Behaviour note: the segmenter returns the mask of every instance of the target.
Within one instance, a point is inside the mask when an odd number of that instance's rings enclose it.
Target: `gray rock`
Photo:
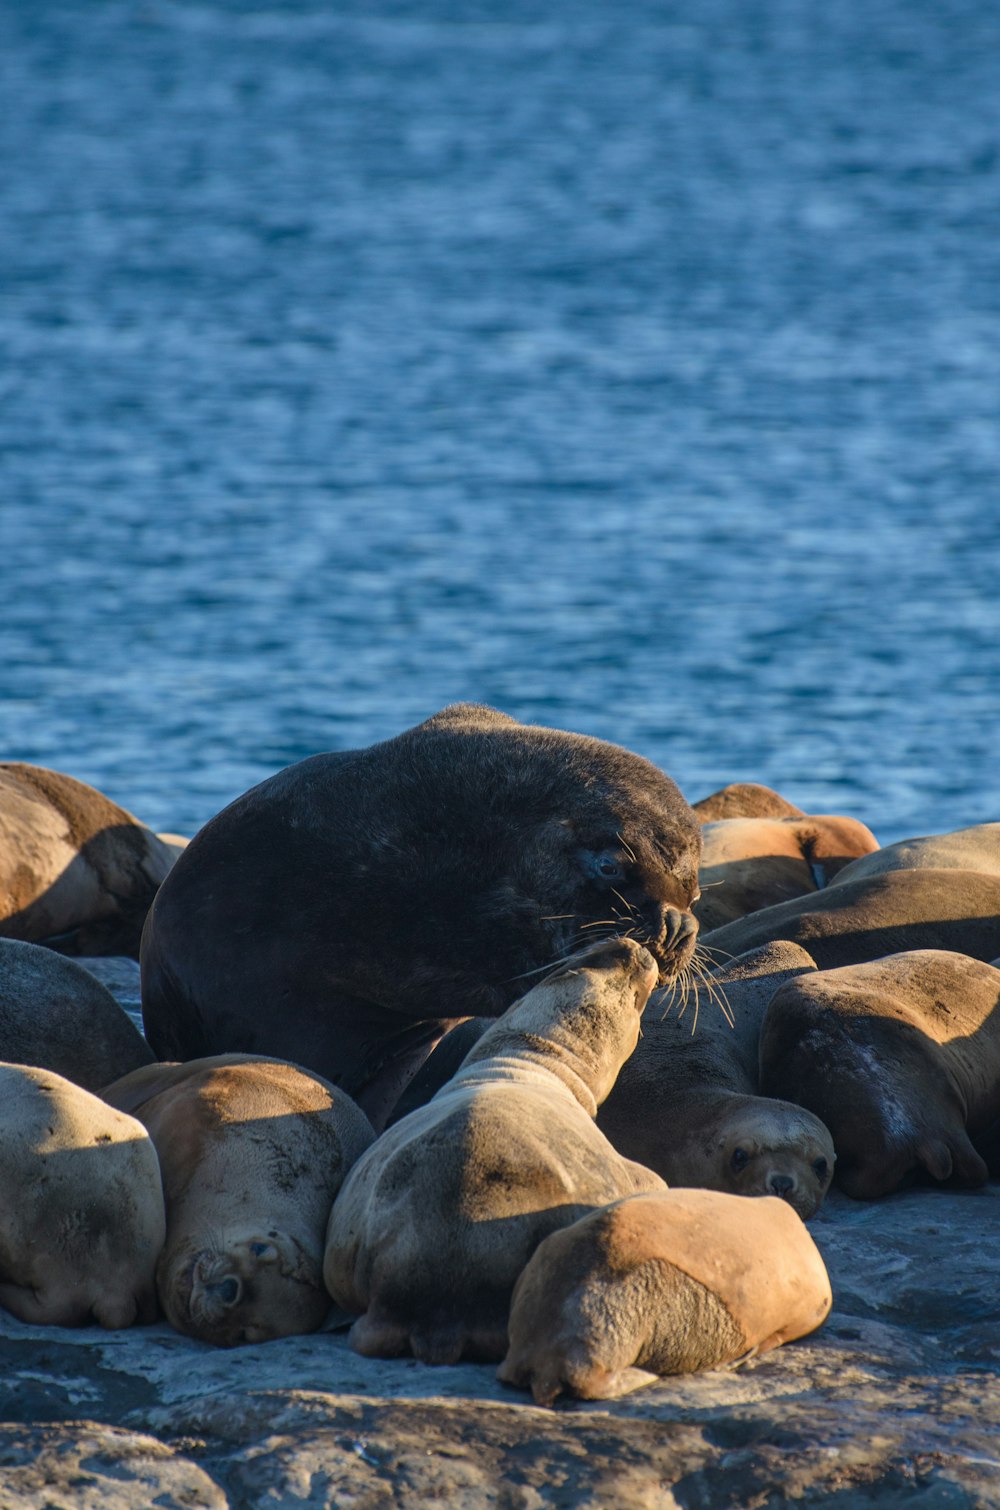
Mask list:
[[[771,1510],[787,1503],[968,1510],[1000,1504],[1000,1300],[995,1257],[1000,1218],[1000,1186],[966,1194],[920,1188],[868,1205],[834,1194],[810,1226],[831,1273],[835,1310],[819,1333],[734,1369],[666,1381],[613,1402],[569,1403],[548,1412],[498,1385],[491,1365],[427,1368],[407,1359],[372,1361],[351,1353],[336,1315],[319,1334],[222,1352],[191,1341],[160,1325],[117,1333],[27,1327],[0,1313],[0,1421],[37,1424],[7,1428],[7,1442],[38,1443],[67,1477],[52,1481],[62,1494],[73,1492],[71,1465],[110,1483],[99,1503],[222,1504],[224,1500],[185,1498],[215,1485],[239,1506],[421,1507],[440,1502],[466,1510],[569,1506],[598,1510]],[[33,1481],[7,1477],[25,1470],[0,1458],[0,1510],[8,1504],[90,1505],[87,1497],[31,1500]],[[149,1492],[141,1473],[164,1473],[172,1462],[181,1477]],[[11,1483],[27,1497],[3,1500]],[[121,1459],[102,1455],[121,1442]]]

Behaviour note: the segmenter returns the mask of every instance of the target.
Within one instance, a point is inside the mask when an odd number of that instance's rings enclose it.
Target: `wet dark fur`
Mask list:
[[[271,1054],[305,1064],[344,1086],[379,1122],[441,1032],[465,1015],[496,1015],[534,983],[531,974],[603,932],[629,932],[651,949],[665,977],[684,967],[693,950],[700,827],[674,783],[648,761],[604,741],[523,725],[486,706],[457,705],[389,741],[360,751],[320,755],[286,769],[237,800],[195,836],[159,893],[142,942],[142,989],[147,1035],[161,1058],[182,1058],[231,1051]],[[630,874],[612,886],[587,876],[580,855],[607,851],[621,854]]]

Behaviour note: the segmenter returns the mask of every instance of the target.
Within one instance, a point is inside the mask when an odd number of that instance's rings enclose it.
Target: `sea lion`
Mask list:
[[[898,870],[925,868],[947,869],[956,868],[1000,876],[1000,822],[977,825],[949,832],[902,840],[853,861],[836,875],[837,882],[846,882]]]
[[[805,817],[806,813],[769,787],[756,783],[733,783],[692,804],[697,820],[703,824],[719,820],[742,818],[762,818]]]
[[[36,765],[0,762],[0,935],[42,944],[68,955],[126,955],[138,958],[141,933],[149,905],[179,852],[93,787],[66,775]]]
[[[449,1025],[470,1015],[496,1016],[522,992],[531,976],[569,954],[597,930],[631,933],[649,948],[666,978],[683,970],[694,951],[700,827],[673,782],[648,761],[601,740],[523,725],[485,706],[456,705],[393,739],[364,750],[320,755],[293,765],[251,790],[205,826],[182,853],[148,920],[142,951],[144,1021],[151,1044],[161,1058],[184,1058],[229,1050],[273,1054],[314,1068],[348,1090],[379,1128],[410,1077]]]
[[[781,985],[815,966],[809,954],[794,944],[778,941],[740,957],[712,975],[695,1024],[669,1004],[669,990],[655,994],[644,1016],[642,1037],[597,1114],[597,1125],[621,1154],[657,1172],[672,1187],[696,1186],[746,1196],[780,1196],[803,1218],[811,1217],[823,1201],[833,1173],[834,1147],[828,1130],[819,1119],[792,1102],[798,1098],[766,1099],[758,1094],[757,1063],[760,1024],[769,1000]],[[731,1021],[723,1015],[719,1002],[728,1005]]]
[[[836,1181],[847,1195],[870,1200],[893,1191],[920,1169],[937,1181],[973,1187],[985,1183],[990,1170],[974,1144],[1000,1118],[1000,969],[960,953],[923,949],[799,977],[783,985],[768,1004],[760,1037],[760,1074],[763,1093],[786,1096],[811,1110],[829,1126],[837,1152]]]
[[[151,1062],[154,1057],[147,1043],[113,996],[84,967],[45,948],[20,941],[0,937],[0,1059],[48,1069],[95,1093],[108,1081]]]
[[[859,856],[878,850],[878,842],[867,826],[852,818],[828,815],[810,815],[806,817],[725,819],[707,823],[702,828],[703,851],[698,875],[702,896],[693,909],[704,933],[723,926],[746,914],[820,889]]]
[[[156,1269],[157,1292],[168,1321],[178,1331],[221,1347],[313,1331],[320,1326],[331,1304],[322,1282],[323,1245],[329,1209],[348,1169],[375,1138],[367,1119],[345,1094],[317,1076],[285,1062],[229,1054],[180,1064],[154,1064],[105,1087],[104,1098],[140,1119],[153,1139],[162,1169],[167,1218],[166,1241]]]
[[[831,1307],[830,1283],[821,1256],[799,1217],[783,1202],[771,1197],[754,1200],[702,1190],[674,1190],[622,1199],[545,1238],[518,1279],[511,1304],[508,1353],[498,1371],[499,1380],[514,1387],[531,1387],[536,1404],[550,1406],[564,1389],[584,1399],[610,1399],[668,1374],[686,1373],[732,1363],[807,1334],[822,1324]]]
[[[164,1206],[157,1156],[143,1126],[64,1077],[44,1069],[0,1062],[0,1304],[26,1323],[72,1326],[95,1320],[108,1329],[156,1319],[154,1270],[165,1237]]]
[[[516,1278],[540,1239],[595,1207],[636,1191],[665,1188],[660,1177],[620,1157],[594,1125],[594,1113],[638,1038],[640,1014],[658,975],[653,957],[632,940],[622,938],[597,943],[547,977],[484,1034],[452,1081],[427,1105],[394,1124],[355,1165],[334,1204],[327,1234],[324,1279],[338,1305],[361,1315],[349,1334],[352,1347],[369,1356],[395,1356],[409,1351],[426,1363],[453,1363],[463,1356],[500,1360],[505,1350],[509,1301]]]
[[[967,870],[930,868],[898,871],[835,883],[822,891],[763,909],[706,935],[703,941],[706,957],[724,960],[779,938],[797,942],[811,954],[821,971],[894,953],[927,948],[952,950],[986,961],[1000,953],[1000,877]]]

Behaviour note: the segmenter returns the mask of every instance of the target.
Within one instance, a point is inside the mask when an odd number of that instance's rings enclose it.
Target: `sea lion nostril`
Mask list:
[[[785,1199],[792,1190],[794,1187],[794,1181],[791,1176],[783,1175],[772,1175],[769,1182],[770,1188],[775,1195]]]
[[[228,1276],[224,1280],[207,1286],[208,1291],[226,1306],[230,1306],[236,1303],[241,1293],[241,1287],[238,1280],[233,1276]]]

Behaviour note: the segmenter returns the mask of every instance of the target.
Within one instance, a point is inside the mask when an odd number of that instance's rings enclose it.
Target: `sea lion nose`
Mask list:
[[[663,950],[668,953],[675,950],[698,930],[698,923],[692,914],[673,907],[668,907],[664,910],[663,925],[664,929]]]
[[[783,1199],[788,1199],[789,1194],[794,1188],[794,1180],[792,1176],[775,1174],[770,1177],[769,1186],[772,1192],[777,1196]]]

